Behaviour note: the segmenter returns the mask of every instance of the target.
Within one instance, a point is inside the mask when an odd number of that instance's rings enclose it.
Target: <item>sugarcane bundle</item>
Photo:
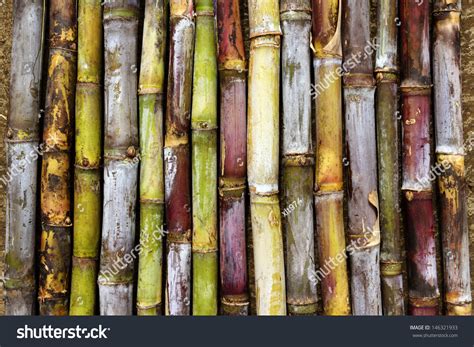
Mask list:
[[[165,71],[166,28],[167,14],[167,0],[147,0],[145,4],[145,12],[141,63],[139,85],[139,112],[140,156],[141,160],[140,173],[140,251],[138,273],[137,298],[137,315],[161,315],[162,287],[162,269],[164,210],[163,118],[163,102]]]
[[[71,254],[71,236],[72,226],[70,186],[71,172],[70,168],[74,115],[74,101],[76,77],[76,57],[77,53],[76,30],[76,0],[51,0],[49,10],[50,15],[49,44],[49,54],[43,138],[45,145],[43,152],[43,157],[41,179],[41,216],[42,228],[39,259],[39,289],[38,293],[40,314],[45,315],[67,315],[69,308],[69,289]]]
[[[70,315],[93,315],[95,310],[101,215],[101,179],[100,166],[101,162],[102,94],[101,82],[102,74],[102,9],[100,0],[79,0],[78,12],[78,59],[76,93],[75,179],[74,184],[74,223]]]
[[[134,245],[135,239],[135,210],[137,190],[138,162],[137,80],[137,50],[139,1],[135,0],[105,1],[103,18],[104,24],[104,65],[105,69],[104,86],[105,103],[104,156],[104,185],[102,235],[99,282],[100,315],[132,315],[133,293],[133,281],[134,263],[138,253],[137,249]]]
[[[405,311],[402,269],[402,260],[400,244],[401,235],[400,224],[400,177],[399,152],[400,148],[398,118],[398,64],[397,60],[398,52],[397,32],[398,0],[382,0],[378,2],[377,15],[377,41],[379,45],[376,56],[376,65],[375,70],[377,85],[376,97],[377,137],[379,185],[380,206],[381,248],[381,274],[383,305],[384,315],[404,315]]]
[[[190,147],[189,142],[190,119],[192,84],[192,75],[194,40],[193,0],[170,0],[170,45],[168,77],[166,118],[165,125],[166,129],[164,150],[165,172],[165,190],[166,220],[168,229],[167,240],[167,250],[166,315],[189,315],[191,302],[191,230],[192,226],[191,207]]]
[[[193,233],[192,237],[193,267],[193,315],[217,315],[217,309],[217,212],[217,71],[214,9],[213,0],[196,0],[196,33],[194,55],[194,69],[191,124],[192,132],[192,187]]]
[[[277,0],[249,0],[250,44],[250,53],[248,99],[248,175],[250,195],[251,214],[255,269],[257,315],[286,315],[286,299],[284,259],[280,208],[278,195],[279,133],[279,114],[280,34],[279,5]]]
[[[240,13],[238,0],[217,0],[218,37],[219,49],[218,55],[220,86],[220,112],[221,116],[220,137],[220,175],[219,179],[220,239],[220,270],[221,312],[226,315],[247,315],[249,302],[247,291],[248,279],[247,274],[245,224],[246,154],[246,65]]]
[[[39,138],[40,90],[43,51],[44,17],[45,10],[43,0],[36,0],[24,4],[18,0],[14,2],[13,17],[14,15],[12,57],[10,91],[10,112],[8,120],[8,128],[6,137],[8,182],[2,179],[7,188],[5,263],[5,314],[10,315],[33,315],[35,310],[35,241],[36,219],[37,183],[37,161],[41,153],[38,149]],[[28,32],[23,28],[29,28]]]
[[[343,42],[344,66],[346,73],[344,77],[344,90],[346,133],[346,139],[349,165],[348,170],[348,234],[351,244],[351,275],[352,311],[354,315],[380,315],[382,311],[379,258],[380,250],[379,209],[377,186],[377,168],[374,97],[375,92],[373,74],[372,56],[365,51],[371,50],[370,31],[370,0],[343,0],[343,11],[344,15]]]
[[[316,211],[316,228],[318,244],[320,269],[314,274],[315,280],[321,281],[324,315],[350,315],[349,281],[347,273],[347,262],[344,256],[346,247],[344,229],[343,200],[344,195],[343,186],[343,129],[341,75],[342,71],[341,22],[341,0],[313,0],[313,32],[314,66],[315,83],[312,91],[316,104],[316,162],[314,196]]]
[[[435,116],[437,165],[442,168],[438,181],[440,194],[441,226],[443,249],[444,279],[446,311],[448,315],[472,315],[472,304],[470,280],[469,249],[469,240],[467,220],[464,156],[463,132],[461,104],[460,47],[460,32],[461,0],[436,0],[434,4],[433,18],[434,28],[433,61],[434,95],[434,108]]]
[[[402,98],[403,139],[402,166],[403,176],[402,191],[405,207],[405,217],[407,237],[408,288],[409,292],[408,313],[414,315],[434,315],[438,313],[438,303],[439,295],[436,264],[436,252],[434,232],[434,222],[432,192],[432,182],[430,178],[431,164],[431,142],[430,138],[431,108],[430,38],[429,23],[429,13],[430,5],[428,1],[419,3],[409,0],[402,0],[400,13],[401,17],[401,62],[402,82],[400,87]]]
[[[283,117],[283,135],[282,158],[283,168],[282,197],[284,213],[283,222],[286,244],[287,303],[289,314],[293,315],[314,314],[316,310],[316,283],[310,276],[315,273],[314,252],[313,202],[312,196],[314,159],[312,146],[311,125],[311,96],[309,92],[311,85],[311,55],[309,46],[311,27],[311,0],[281,0],[280,12],[282,27],[282,95]]]

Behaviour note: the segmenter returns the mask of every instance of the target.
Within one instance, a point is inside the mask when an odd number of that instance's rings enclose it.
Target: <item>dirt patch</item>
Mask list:
[[[474,138],[474,47],[474,4],[469,0],[463,0],[462,35],[462,54],[463,100],[464,129],[465,139]],[[474,297],[474,171],[474,151],[470,151],[466,157],[466,172],[468,188],[468,214],[470,238],[471,280]]]

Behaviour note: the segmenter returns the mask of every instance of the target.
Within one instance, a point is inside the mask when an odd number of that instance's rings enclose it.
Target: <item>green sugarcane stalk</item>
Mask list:
[[[143,35],[142,54],[139,84],[139,127],[141,156],[140,179],[140,236],[141,250],[139,260],[137,298],[137,315],[161,315],[162,281],[162,263],[163,245],[162,241],[164,218],[164,183],[163,160],[163,100],[165,68],[166,28],[166,10],[167,0],[147,0],[145,6],[145,14]]]
[[[214,10],[212,0],[197,0],[196,5],[196,34],[194,64],[193,95],[191,124],[192,132],[192,192],[193,214],[193,239],[192,243],[193,257],[193,315],[217,315],[217,309],[217,188],[217,71]]]
[[[95,311],[96,299],[96,287],[100,232],[101,214],[100,164],[101,158],[101,130],[102,90],[100,85],[102,74],[102,16],[100,0],[79,0],[78,27],[78,63],[76,93],[75,175],[74,194],[74,232],[70,310],[70,315],[93,315]]]
[[[377,88],[376,93],[376,110],[378,175],[380,202],[381,252],[380,256],[383,309],[384,315],[404,315],[405,310],[402,269],[403,261],[400,244],[401,233],[400,226],[400,166],[399,159],[400,147],[398,111],[398,77],[399,71],[397,61],[398,52],[397,39],[397,26],[396,19],[398,15],[398,1],[390,0],[380,0],[378,4],[378,26],[377,37],[380,47],[377,51],[375,68]]]

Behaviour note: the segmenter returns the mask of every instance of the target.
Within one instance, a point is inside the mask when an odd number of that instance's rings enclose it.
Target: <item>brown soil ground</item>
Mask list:
[[[474,6],[470,0],[463,0],[462,49],[463,91],[463,99],[465,138],[469,136],[474,136]],[[12,0],[7,0],[0,2],[0,79],[0,176],[5,173],[5,161],[4,136],[8,114],[8,92],[10,64],[12,15]],[[469,222],[469,228],[471,244],[471,266],[473,295],[474,297],[474,175],[473,171],[474,167],[474,151],[471,151],[466,158],[466,172],[469,194],[468,200]],[[0,184],[0,273],[3,273],[5,214],[5,191]],[[0,316],[4,311],[3,295],[0,295]],[[0,293],[3,293],[3,281],[0,281]]]
[[[474,3],[470,0],[462,0],[463,4],[462,39],[462,61],[463,83],[463,100],[464,122],[464,128],[465,138],[474,137]],[[474,297],[474,170],[474,151],[470,151],[466,157],[466,172],[468,188],[468,204],[469,226],[471,245],[470,249],[471,269],[471,280]]]

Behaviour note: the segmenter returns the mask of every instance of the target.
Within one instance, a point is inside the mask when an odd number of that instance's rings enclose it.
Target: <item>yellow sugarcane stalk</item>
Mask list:
[[[315,97],[316,111],[316,144],[315,197],[317,235],[320,265],[315,274],[315,280],[321,282],[324,313],[328,315],[345,315],[350,314],[349,289],[346,260],[337,258],[343,256],[346,248],[344,228],[343,203],[343,136],[341,73],[342,56],[341,39],[341,0],[313,0],[313,33],[315,84],[312,93]],[[336,266],[326,275],[326,267],[332,262],[336,262]]]
[[[277,0],[249,0],[250,37],[251,41],[250,52],[248,99],[248,173],[254,253],[256,295],[257,315],[286,315],[285,273],[284,262],[281,217],[278,195],[279,133],[280,34],[279,6]]]

